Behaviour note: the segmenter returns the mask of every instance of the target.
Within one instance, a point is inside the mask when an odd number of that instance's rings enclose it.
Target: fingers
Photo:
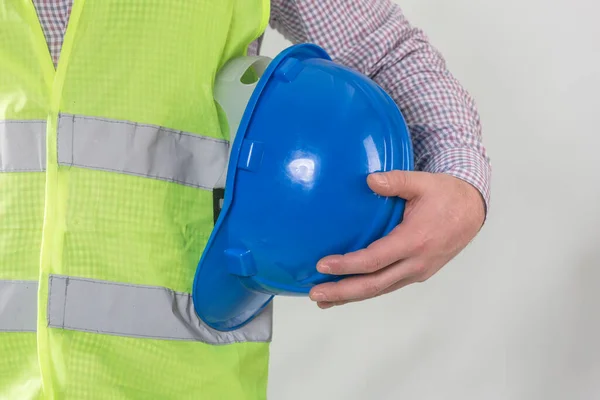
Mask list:
[[[418,282],[419,280],[416,276],[412,276],[409,278],[404,279],[389,287],[379,294],[378,296],[380,296],[391,293],[404,287]]]
[[[407,171],[396,170],[383,173],[375,173],[368,176],[367,182],[371,190],[383,196],[391,197],[394,196],[409,200],[420,196],[427,191],[431,184],[431,174],[426,173],[419,171]]]
[[[350,301],[343,301],[339,302],[318,302],[317,304],[319,308],[323,309],[327,309],[333,307],[344,305],[350,303]]]
[[[336,275],[351,275],[338,282],[321,284],[311,290],[310,296],[322,309],[371,298],[396,290],[402,287],[418,281],[418,277],[422,274],[424,266],[419,264],[419,255],[427,244],[427,232],[419,223],[407,218],[404,222],[397,227],[388,235],[374,242],[366,248],[351,253],[326,257],[319,261],[317,268],[321,273]],[[373,191],[384,196],[394,196],[409,200],[416,199],[428,192],[435,182],[429,173],[406,171],[391,171],[391,172],[372,174],[368,177],[368,184]]]
[[[326,274],[341,275],[348,275],[372,273],[379,271],[392,264],[416,254],[422,246],[423,238],[417,233],[418,231],[412,228],[410,222],[405,223],[396,228],[388,235],[374,242],[366,248],[343,255],[328,256],[319,261],[317,265],[317,270],[322,273]]]
[[[394,284],[371,298],[375,298],[392,292],[400,289],[411,284],[415,283],[419,280],[413,277],[409,277],[402,280]],[[345,300],[347,301],[327,302],[317,302],[318,307],[322,309],[327,309],[333,307],[341,306],[350,303],[356,302],[359,300]],[[366,298],[362,300],[367,300]]]
[[[335,255],[326,257],[319,261],[317,268],[320,273],[342,275],[372,273],[380,270],[393,263],[411,256],[422,247],[423,238],[420,229],[407,219],[386,236],[376,241],[364,249],[343,255]],[[392,171],[385,173],[373,174],[368,177],[368,181],[373,190],[388,196],[399,196],[409,199],[420,195],[426,191],[431,179],[430,174],[410,171]]]
[[[360,276],[354,276],[345,278],[337,282],[325,283],[314,287],[310,292],[310,296],[313,301],[324,303],[337,303],[362,300],[378,296],[384,292],[389,288],[400,285],[402,281],[415,279],[420,270],[415,262],[411,260],[398,262],[393,264],[388,267],[374,273]]]

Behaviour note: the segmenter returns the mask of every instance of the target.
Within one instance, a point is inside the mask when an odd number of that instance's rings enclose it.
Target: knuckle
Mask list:
[[[417,282],[421,282],[426,280],[430,277],[427,276],[429,272],[428,269],[427,265],[423,262],[419,262],[414,265],[411,272],[416,276]]]
[[[404,173],[401,171],[392,171],[391,175],[390,176],[391,185],[394,187],[406,187],[410,184],[409,179],[409,174]]]
[[[435,270],[431,268],[427,267],[428,268],[424,268],[424,272],[421,273],[418,277],[417,283],[423,283],[430,279],[435,273]]]
[[[377,281],[373,280],[365,280],[362,284],[362,293],[367,296],[369,297],[374,296],[380,292],[382,288],[381,287],[381,286]]]
[[[420,233],[416,235],[414,247],[415,252],[420,253],[421,253],[427,250],[428,242],[427,238],[426,237],[423,233]]]
[[[421,254],[426,252],[430,250],[432,245],[433,240],[432,235],[424,231],[419,231],[414,233],[414,244],[413,248],[416,253]]]
[[[419,254],[424,252],[426,250],[427,246],[426,241],[422,239],[416,240],[414,248],[415,252]]]
[[[379,270],[384,267],[384,263],[382,258],[377,255],[375,255],[368,258],[365,258],[363,262],[363,270],[368,273],[371,273]]]

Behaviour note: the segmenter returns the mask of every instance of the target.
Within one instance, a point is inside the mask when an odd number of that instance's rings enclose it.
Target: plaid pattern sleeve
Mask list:
[[[409,24],[398,5],[388,0],[272,0],[271,26],[293,42],[313,42],[325,48],[334,60],[368,75],[384,88],[396,101],[407,120],[414,144],[416,168],[423,171],[450,174],[471,184],[480,191],[488,210],[490,199],[491,164],[482,140],[482,130],[478,112],[471,96],[449,72],[442,55],[429,43],[425,33]]]
[[[393,96],[406,118],[414,141],[417,169],[437,173],[447,173],[470,183],[480,191],[488,208],[490,199],[491,164],[482,140],[481,126],[478,113],[473,99],[447,69],[443,57],[430,44],[422,31],[410,25],[398,6],[386,0],[271,0],[271,26],[282,33],[293,42],[313,42],[327,49],[335,60],[370,76]],[[55,65],[57,63],[73,0],[33,0]],[[260,40],[252,44],[249,51],[254,54],[259,50]]]

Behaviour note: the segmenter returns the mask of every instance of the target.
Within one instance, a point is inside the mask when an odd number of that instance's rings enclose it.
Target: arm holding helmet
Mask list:
[[[325,48],[335,61],[368,75],[393,97],[406,119],[413,140],[416,172],[395,171],[368,176],[368,183],[373,191],[384,196],[398,196],[407,200],[403,222],[388,235],[364,249],[351,253],[326,257],[317,266],[320,272],[337,275],[354,275],[335,283],[325,283],[312,288],[311,297],[322,308],[364,300],[388,293],[410,284],[427,280],[463,250],[477,234],[485,221],[490,199],[491,166],[482,138],[479,116],[473,99],[448,70],[442,56],[429,42],[424,33],[409,23],[398,6],[387,0],[272,0],[272,26],[294,42],[313,42]]]

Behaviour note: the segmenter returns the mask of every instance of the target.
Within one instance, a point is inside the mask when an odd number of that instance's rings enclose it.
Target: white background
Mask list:
[[[270,400],[374,400],[378,399],[441,400],[600,400],[600,170],[600,2],[596,0],[403,0],[401,4],[410,21],[426,31],[434,45],[444,53],[451,70],[476,98],[484,125],[484,139],[493,161],[492,204],[487,225],[473,244],[431,280],[365,303],[322,311],[306,299],[280,298],[274,303],[276,316],[269,389]],[[268,32],[262,53],[272,56],[288,44],[274,32]]]

